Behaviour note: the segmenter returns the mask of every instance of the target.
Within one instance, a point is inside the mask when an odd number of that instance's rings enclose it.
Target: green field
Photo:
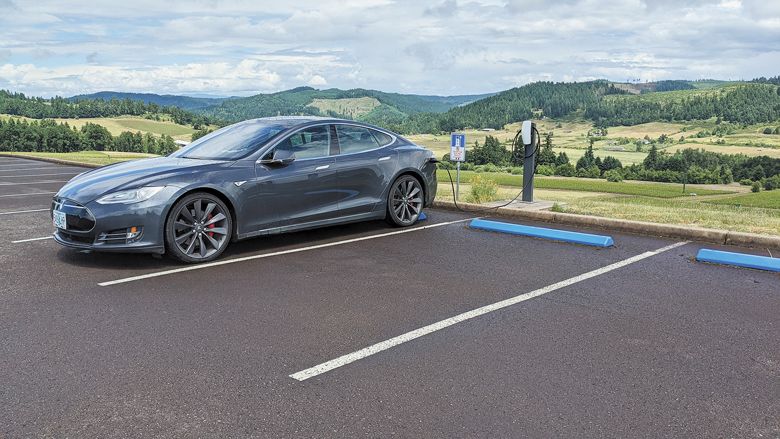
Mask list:
[[[3,155],[9,155],[25,157],[54,158],[88,164],[99,165],[106,165],[118,162],[143,158],[155,157],[155,155],[139,153],[104,151],[79,151],[81,152],[59,153],[29,152],[4,152]]]
[[[149,133],[159,136],[164,135],[168,135],[177,140],[181,140],[190,141],[192,133],[196,130],[189,126],[180,125],[170,121],[157,121],[134,116],[120,116],[122,117],[101,118],[59,119],[52,119],[60,123],[65,123],[80,128],[88,123],[98,124],[104,126],[114,137],[125,131]],[[16,119],[35,120],[18,116],[0,115],[0,118],[7,119],[14,118]]]
[[[710,200],[706,203],[725,205],[739,206],[772,209],[780,209],[780,190],[774,190],[772,191],[764,191],[757,193],[750,193],[731,197],[727,197]]]
[[[686,198],[671,198],[631,197],[607,196],[568,201],[561,209],[563,212],[632,220],[729,230],[770,235],[780,235],[780,209],[772,209],[724,204],[714,204],[712,200],[694,197]],[[734,199],[743,197],[736,195]]]
[[[780,135],[763,135],[763,128],[780,126],[780,122],[735,127],[735,132],[722,137],[712,136],[698,138],[693,136],[702,130],[712,131],[716,126],[715,119],[683,123],[654,122],[630,126],[610,127],[606,136],[599,138],[594,143],[594,154],[599,157],[613,156],[626,165],[642,163],[651,145],[644,145],[638,152],[635,142],[643,140],[646,136],[654,140],[665,134],[675,142],[656,145],[660,149],[671,153],[683,149],[699,149],[726,154],[743,154],[747,156],[766,156],[780,158]],[[576,118],[547,119],[536,122],[540,133],[552,132],[555,153],[565,152],[573,164],[585,153],[588,146],[588,131],[593,128],[590,122]],[[508,124],[503,129],[494,131],[464,130],[468,147],[472,147],[476,140],[482,145],[486,136],[490,135],[496,137],[509,148],[520,124]],[[436,156],[440,157],[449,153],[450,143],[450,134],[420,134],[407,136],[412,141],[433,150]],[[685,137],[684,142],[679,142],[680,137]]]
[[[637,195],[661,198],[671,198],[687,196],[691,193],[699,195],[716,195],[736,192],[724,185],[722,190],[709,189],[698,186],[688,185],[684,194],[680,184],[647,182],[610,182],[600,179],[591,179],[556,177],[546,177],[536,176],[534,180],[534,188],[604,193],[626,195]],[[513,175],[506,173],[477,173],[473,171],[461,171],[461,182],[469,183],[474,175],[480,175],[485,178],[491,179],[501,186],[522,187],[522,175]],[[449,177],[446,170],[437,170],[438,181],[449,183]],[[456,171],[450,171],[454,180]]]

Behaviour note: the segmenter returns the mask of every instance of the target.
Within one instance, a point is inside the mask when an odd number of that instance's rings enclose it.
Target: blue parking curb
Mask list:
[[[562,230],[521,225],[517,224],[478,219],[473,219],[469,227],[477,229],[505,233],[534,237],[579,244],[601,247],[609,247],[614,245],[613,237],[607,236],[581,233]]]
[[[709,249],[700,249],[696,257],[697,261],[724,265],[728,265],[776,272],[780,272],[780,259],[762,256],[740,253],[721,251]]]
[[[423,212],[421,212],[418,217],[417,221],[422,221],[427,220],[427,215]]]

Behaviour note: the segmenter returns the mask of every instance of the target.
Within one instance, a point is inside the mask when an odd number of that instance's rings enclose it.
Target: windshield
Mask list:
[[[249,121],[225,127],[196,140],[172,155],[174,157],[213,160],[235,160],[245,157],[265,144],[277,134],[289,128],[289,124],[278,121]]]

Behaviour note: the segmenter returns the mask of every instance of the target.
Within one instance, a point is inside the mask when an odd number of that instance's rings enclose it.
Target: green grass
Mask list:
[[[666,199],[662,198],[606,196],[569,201],[562,209],[563,212],[621,219],[710,228],[771,235],[780,235],[780,210],[722,204],[714,204],[706,200],[699,200],[694,197]]]
[[[775,190],[771,191],[764,191],[756,193],[751,193],[730,197],[720,198],[706,201],[708,203],[713,204],[739,206],[760,208],[773,209],[780,209],[780,190]]]
[[[67,160],[86,164],[101,165],[106,165],[118,162],[143,158],[154,157],[155,155],[138,153],[89,151],[79,151],[81,152],[61,153],[29,152],[14,152],[2,153],[15,156],[24,157],[57,158],[55,159]]]
[[[694,192],[698,195],[715,195],[733,193],[729,190],[718,190],[699,188],[682,192],[682,185],[666,183],[640,182],[610,182],[598,179],[589,179],[535,176],[535,188],[593,192],[627,195],[636,195],[660,198],[672,198],[686,196],[687,193]],[[505,173],[481,173],[481,175],[494,180],[500,186],[522,187],[522,176],[512,175]],[[472,171],[461,171],[461,182],[468,184],[476,173]],[[449,179],[446,170],[437,170],[437,177],[439,181],[449,183]],[[455,178],[455,171],[451,171],[453,178]]]

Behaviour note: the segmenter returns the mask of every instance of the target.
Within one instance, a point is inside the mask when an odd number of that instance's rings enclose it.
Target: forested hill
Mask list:
[[[147,104],[153,103],[163,107],[172,106],[191,111],[205,108],[211,106],[218,105],[229,98],[212,98],[194,97],[168,94],[164,95],[149,93],[136,93],[109,91],[102,91],[94,93],[74,96],[67,99],[72,102],[87,100],[94,100],[98,99],[108,101],[115,99],[118,100],[126,100],[141,101]]]
[[[575,113],[582,114],[598,126],[632,125],[656,121],[684,121],[701,120],[718,117],[726,121],[743,124],[750,124],[777,121],[780,117],[780,88],[777,84],[778,78],[761,78],[755,81],[730,83],[711,81],[702,83],[683,81],[662,81],[655,84],[654,88],[631,84],[617,84],[602,80],[578,83],[539,82],[508,90],[470,104],[454,108],[442,114],[415,114],[403,119],[385,121],[389,128],[405,133],[436,132],[445,132],[468,128],[502,128],[505,124],[533,117],[561,117]]]
[[[58,118],[80,118],[111,117],[125,115],[152,115],[167,114],[174,122],[185,125],[198,125],[209,124],[213,122],[210,118],[187,111],[175,106],[163,106],[153,103],[147,104],[140,100],[122,99],[105,100],[101,99],[85,99],[73,101],[60,97],[49,98],[29,97],[21,93],[14,93],[4,90],[0,90],[0,114],[6,114],[22,116],[35,119]]]
[[[260,94],[248,97],[228,99],[219,105],[206,108],[199,112],[224,120],[234,121],[267,116],[305,114],[361,118],[365,116],[372,118],[366,114],[372,112],[392,114],[396,117],[425,112],[434,113],[444,112],[453,107],[474,101],[491,95],[434,96],[388,93],[375,90],[357,89],[344,90],[336,89],[319,90],[309,87],[300,87],[289,90],[267,94]],[[367,111],[356,114],[354,106],[360,104],[353,101],[360,98],[375,99],[373,103],[361,102],[370,106]],[[323,101],[334,101],[329,104]],[[318,107],[317,104],[325,104]]]

